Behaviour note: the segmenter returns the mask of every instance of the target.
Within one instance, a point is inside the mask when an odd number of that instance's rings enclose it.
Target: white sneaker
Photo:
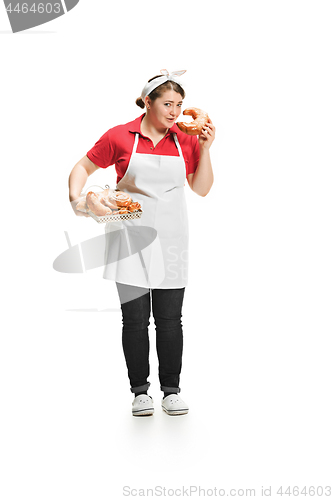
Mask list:
[[[187,414],[189,410],[189,408],[187,404],[176,394],[172,394],[162,399],[162,409],[169,415],[180,415]]]
[[[143,394],[136,396],[132,404],[132,415],[135,416],[150,416],[154,414],[153,400],[150,396]]]

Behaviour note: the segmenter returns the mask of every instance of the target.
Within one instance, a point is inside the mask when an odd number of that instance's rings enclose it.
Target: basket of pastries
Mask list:
[[[115,189],[111,189],[107,186],[103,191],[95,192],[90,190],[85,194],[81,196],[75,208],[79,211],[86,213],[99,223],[103,223],[115,221],[138,219],[142,216],[142,211],[140,203],[134,201],[128,193]]]

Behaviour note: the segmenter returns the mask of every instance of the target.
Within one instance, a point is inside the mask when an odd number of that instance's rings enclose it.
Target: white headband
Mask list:
[[[174,81],[174,82],[179,84],[180,85],[179,81],[174,77],[176,76],[180,76],[186,72],[186,70],[175,71],[169,74],[169,73],[166,69],[162,69],[161,71],[160,69],[161,74],[158,78],[154,78],[151,82],[147,82],[142,91],[141,96],[142,100],[144,101],[146,96],[150,94],[153,90],[164,83],[168,81]]]

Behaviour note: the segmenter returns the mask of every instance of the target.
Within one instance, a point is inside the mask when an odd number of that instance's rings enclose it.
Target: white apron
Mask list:
[[[177,134],[172,134],[180,156],[140,154],[136,152],[140,134],[136,133],[133,149],[127,170],[124,176],[117,185],[117,189],[130,194],[133,199],[141,204],[143,213],[141,219],[106,224],[105,233],[118,230],[117,242],[106,239],[104,278],[127,284],[148,288],[181,288],[187,286],[188,276],[188,221],[184,185],[186,178],[186,170],[184,158],[178,141]],[[131,244],[129,236],[133,239],[133,226],[137,227],[139,235],[141,225],[157,230],[157,237],[141,251],[131,252]],[[128,256],[114,263],[111,255],[118,254],[126,246]],[[144,234],[144,226],[140,231]]]

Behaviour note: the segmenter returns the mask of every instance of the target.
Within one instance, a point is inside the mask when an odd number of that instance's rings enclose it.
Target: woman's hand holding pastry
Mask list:
[[[89,217],[89,215],[81,210],[87,210],[86,202],[85,197],[80,197],[71,201],[70,202],[75,215]]]
[[[210,118],[206,124],[203,128],[200,135],[199,136],[199,144],[201,149],[209,149],[211,145],[215,138],[215,127],[212,122]]]

